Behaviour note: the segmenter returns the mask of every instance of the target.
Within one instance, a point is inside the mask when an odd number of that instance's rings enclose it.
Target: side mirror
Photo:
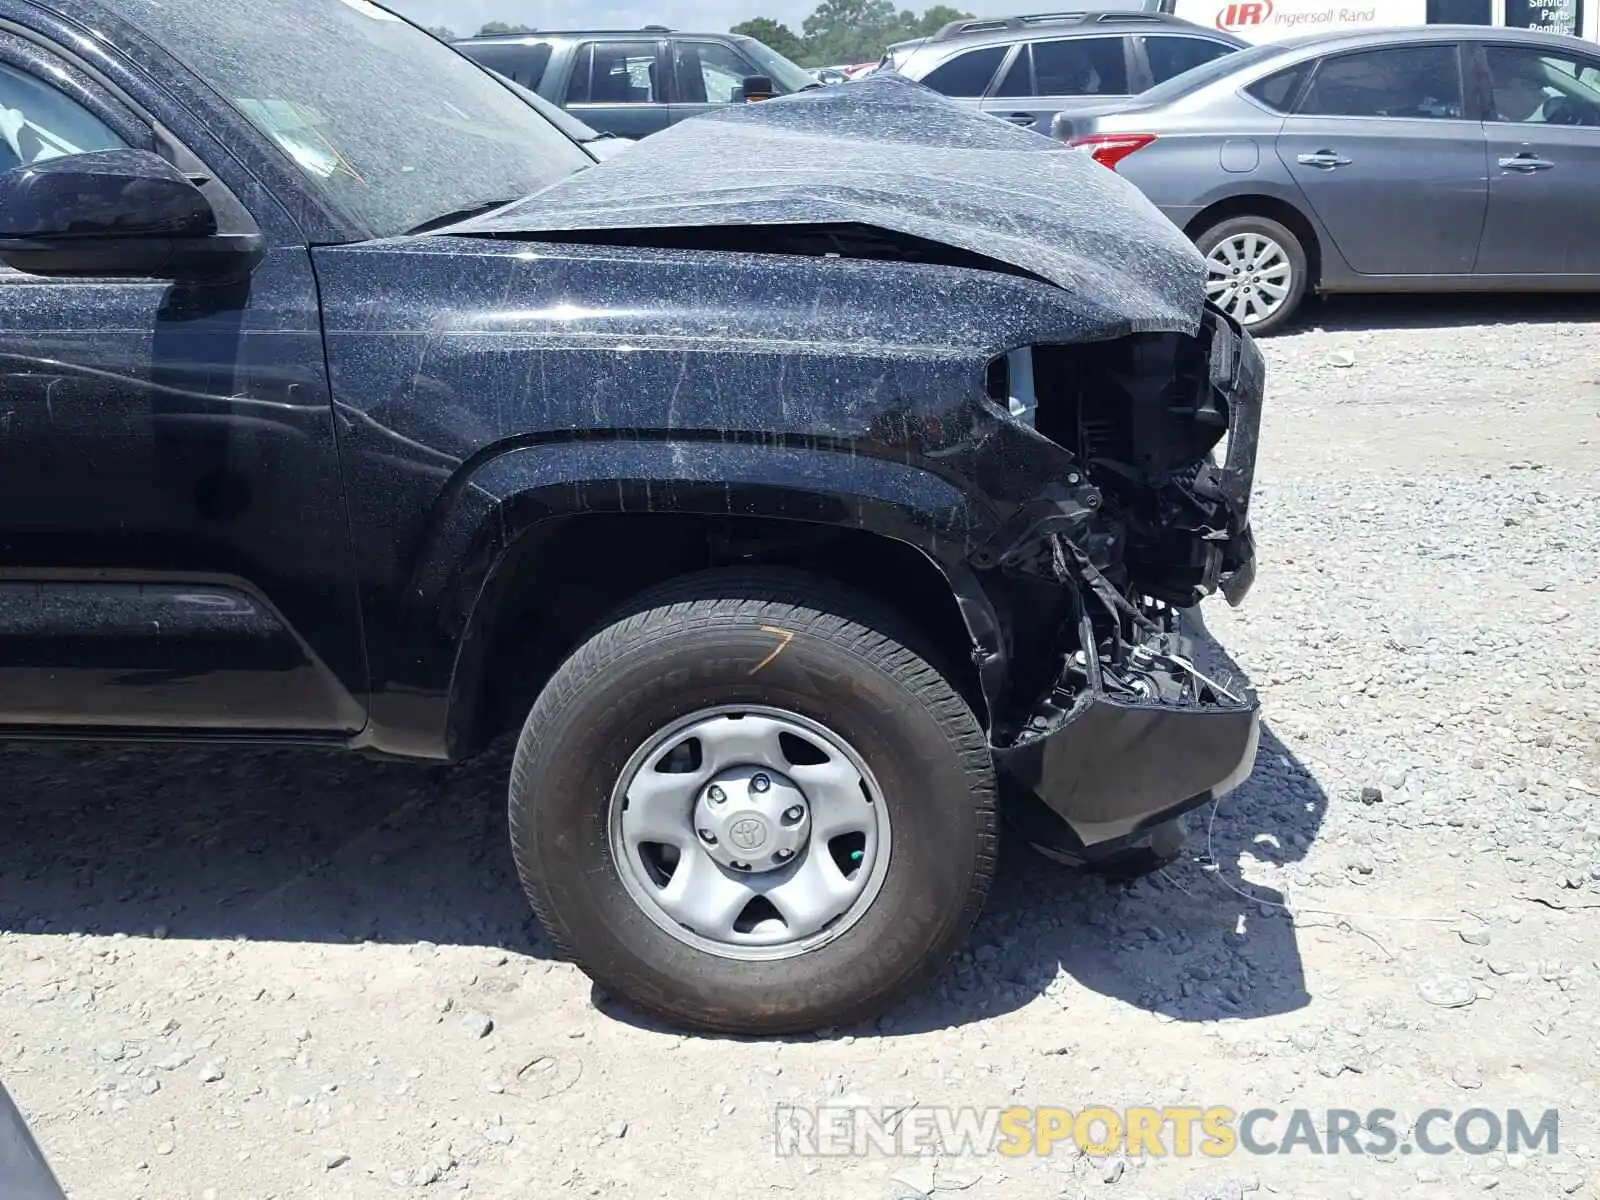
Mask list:
[[[161,157],[149,151],[116,149],[51,158],[0,173],[0,260],[20,271],[47,276],[170,278],[212,275],[238,267],[243,253],[253,266],[260,245],[241,245],[240,238],[219,236],[216,213],[196,182]]]
[[[742,82],[742,92],[746,102],[753,102],[762,101],[774,98],[777,94],[771,77],[762,75],[746,76]]]

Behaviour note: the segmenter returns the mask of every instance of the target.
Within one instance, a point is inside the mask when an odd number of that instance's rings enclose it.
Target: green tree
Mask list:
[[[872,61],[880,57],[885,46],[898,38],[903,26],[891,0],[821,0],[816,9],[803,22],[807,56],[815,62],[822,64]]]
[[[807,46],[787,25],[766,17],[757,17],[732,26],[731,33],[756,39],[785,57],[797,62],[807,54]]]
[[[769,17],[756,17],[734,26],[731,32],[754,37],[794,61],[807,67],[877,61],[888,44],[928,36],[952,21],[971,19],[972,15],[944,3],[927,8],[920,16],[910,9],[896,11],[893,0],[820,0],[816,9],[803,21],[803,36],[797,36],[789,27]]]
[[[948,5],[941,4],[929,8],[919,17],[914,17],[909,23],[909,37],[923,37],[930,36],[944,26],[955,21],[973,19],[973,14],[964,12]],[[912,17],[908,11],[902,17]]]
[[[448,27],[444,26],[434,26],[432,27],[427,27],[427,31],[440,39],[447,41],[452,41],[456,39],[456,35],[454,31]]]
[[[478,36],[486,36],[531,33],[536,31],[532,26],[495,21],[484,24],[478,31]]]

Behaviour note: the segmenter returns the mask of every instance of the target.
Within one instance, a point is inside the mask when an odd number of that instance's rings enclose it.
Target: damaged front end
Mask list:
[[[1251,340],[1221,313],[1208,309],[1199,335],[1144,334],[1088,345],[1024,348],[991,364],[988,397],[1012,413],[1011,436],[1028,437],[1054,461],[1050,481],[970,561],[1004,634],[1004,688],[991,702],[995,760],[1009,782],[1043,803],[1023,810],[1028,839],[1064,856],[1087,859],[1132,844],[1155,828],[1237,786],[1251,772],[1259,735],[1259,706],[1243,687],[1202,671],[1182,627],[1183,612],[1218,590],[1237,606],[1251,587],[1255,566],[1249,512],[1264,383],[1262,358]],[[1015,463],[1014,444],[999,453]]]

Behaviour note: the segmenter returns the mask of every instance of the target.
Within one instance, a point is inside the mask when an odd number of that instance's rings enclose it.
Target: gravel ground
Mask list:
[[[1256,510],[1263,574],[1242,611],[1208,603],[1210,631],[1263,693],[1269,726],[1253,781],[1196,821],[1187,860],[1129,888],[1075,875],[1023,852],[1013,854],[970,952],[927,994],[872,1028],[777,1043],[684,1038],[637,1021],[552,957],[529,923],[504,850],[502,759],[447,773],[328,755],[18,748],[0,750],[11,796],[0,817],[0,1068],[75,1200],[544,1195],[889,1198],[1222,1197],[1584,1197],[1600,1193],[1600,759],[1590,671],[1600,659],[1600,304],[1416,301],[1330,305],[1322,327],[1267,341],[1271,387]],[[892,1106],[1174,1104],[1395,1110],[1401,1125],[1427,1108],[1560,1111],[1560,1154],[1164,1157],[777,1158],[772,1149],[773,1106],[826,1102]]]

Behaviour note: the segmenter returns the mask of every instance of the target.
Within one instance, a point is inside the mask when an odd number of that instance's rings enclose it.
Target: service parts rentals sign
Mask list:
[[[1266,42],[1303,34],[1426,24],[1426,0],[1376,0],[1371,4],[1330,2],[1326,0],[1177,0],[1175,14],[1183,19],[1229,32],[1252,42]]]

